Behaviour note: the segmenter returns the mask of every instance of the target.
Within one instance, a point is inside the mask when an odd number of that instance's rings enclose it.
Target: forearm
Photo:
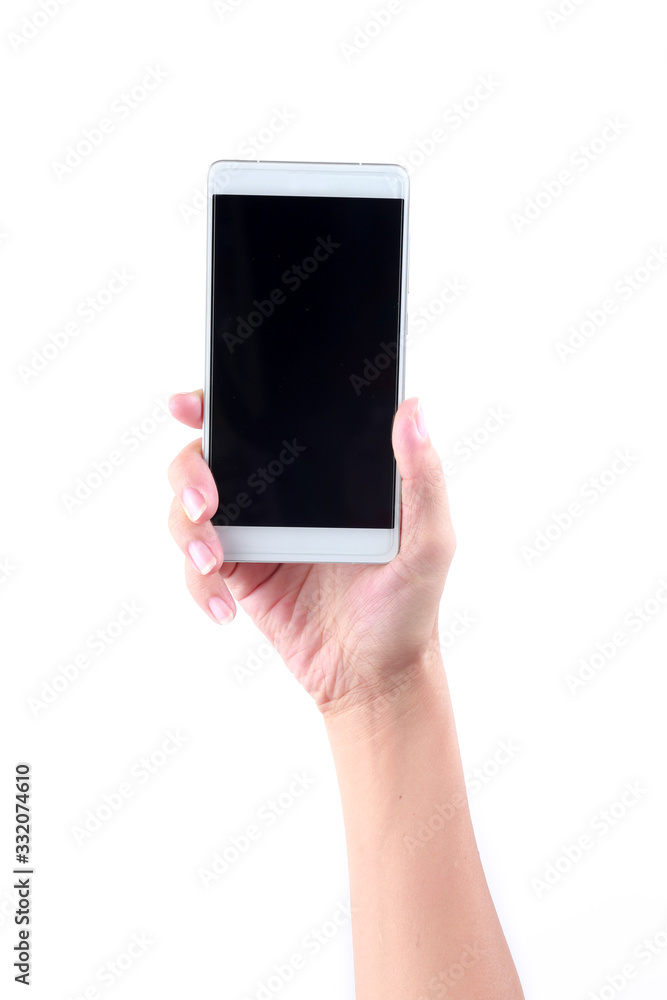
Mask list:
[[[349,866],[356,989],[357,1000],[464,1000],[522,1000],[523,992],[486,883],[472,827],[449,692],[439,653],[432,650],[410,684],[394,697],[377,706],[325,713],[325,723],[337,770],[345,823]]]

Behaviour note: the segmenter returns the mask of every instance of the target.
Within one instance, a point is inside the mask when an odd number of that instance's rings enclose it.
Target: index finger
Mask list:
[[[203,390],[199,389],[194,391],[186,393],[178,393],[171,396],[168,401],[168,407],[171,414],[178,420],[188,426],[197,429],[201,429],[203,421]]]

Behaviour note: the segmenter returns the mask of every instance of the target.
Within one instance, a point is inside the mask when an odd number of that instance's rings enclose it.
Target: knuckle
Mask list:
[[[168,515],[168,527],[172,537],[177,538],[180,533],[180,528],[182,521],[180,507],[180,505],[176,499],[174,499],[170,507]]]
[[[448,531],[444,530],[436,533],[429,546],[429,556],[434,564],[440,566],[449,562],[453,553],[450,535]]]
[[[181,467],[181,456],[177,455],[170,463],[167,470],[167,476],[169,481],[173,486],[176,482],[178,480]]]
[[[440,555],[442,563],[449,566],[454,556],[456,550],[457,542],[454,532],[450,529],[443,533],[440,552]]]
[[[453,557],[457,549],[458,542],[457,537],[453,528],[450,528],[449,539],[449,550],[452,558]]]
[[[430,464],[423,470],[423,480],[424,484],[430,493],[437,495],[442,493],[446,489],[446,485],[444,473],[441,463],[439,462]]]

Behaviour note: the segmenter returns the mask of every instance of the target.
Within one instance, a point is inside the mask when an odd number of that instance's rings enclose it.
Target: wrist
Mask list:
[[[439,645],[432,640],[420,652],[413,662],[407,665],[387,684],[379,682],[370,689],[353,689],[321,710],[329,740],[334,750],[339,747],[361,745],[381,738],[384,733],[399,726],[408,726],[427,709],[431,710],[447,691],[446,677]]]

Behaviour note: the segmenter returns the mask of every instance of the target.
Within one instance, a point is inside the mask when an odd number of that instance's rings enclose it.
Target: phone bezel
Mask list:
[[[398,164],[330,163],[218,160],[209,168],[207,189],[206,366],[204,388],[203,431],[202,447],[204,459],[209,462],[212,314],[212,207],[214,194],[304,195],[338,197],[396,197],[404,200],[401,284],[401,302],[398,345],[398,406],[403,401],[405,389],[405,352],[409,258],[409,177],[407,171]],[[389,529],[289,528],[229,525],[215,527],[221,542],[225,561],[277,563],[281,562],[388,563],[398,554],[400,544],[401,494],[400,474],[396,468],[395,497],[395,526]]]

